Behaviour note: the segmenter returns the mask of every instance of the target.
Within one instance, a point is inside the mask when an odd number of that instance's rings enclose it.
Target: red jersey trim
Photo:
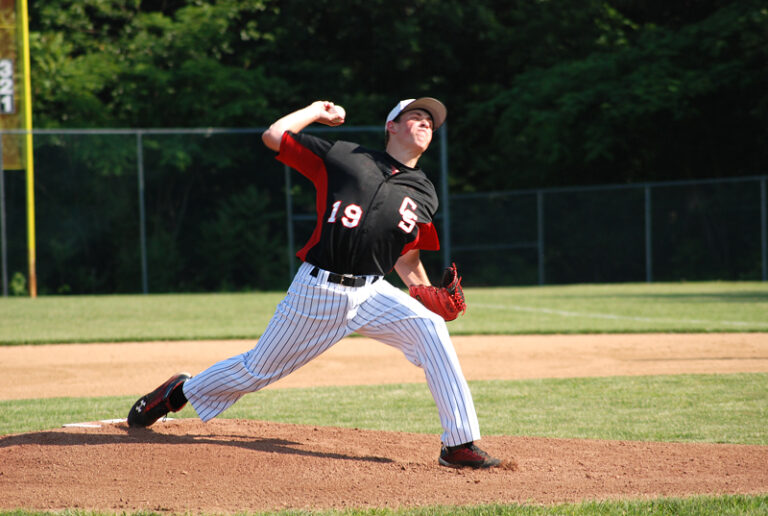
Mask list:
[[[431,221],[430,223],[417,223],[418,231],[416,239],[405,246],[400,254],[402,255],[413,249],[419,249],[429,251],[435,251],[440,249],[439,241],[436,229]]]
[[[283,135],[277,160],[294,169],[306,177],[316,186],[316,199],[317,221],[316,226],[310,238],[303,248],[295,254],[304,262],[308,251],[320,241],[327,197],[328,180],[326,167],[322,159],[303,146],[286,131]]]

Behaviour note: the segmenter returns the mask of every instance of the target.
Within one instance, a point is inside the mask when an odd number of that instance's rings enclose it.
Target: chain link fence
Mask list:
[[[721,280],[768,281],[768,223],[766,219],[766,175],[738,178],[632,184],[451,195],[453,245],[452,257],[462,264],[465,275],[479,285],[509,285]]]
[[[240,129],[76,130],[34,130],[37,284],[40,295],[285,290],[298,264],[294,255],[314,230],[314,187],[299,174],[284,167],[260,141],[262,128]],[[443,251],[422,254],[429,274],[437,279],[444,264],[457,261],[467,286],[487,286],[612,282],[704,280],[767,280],[766,176],[716,180],[448,195],[448,147],[445,128],[420,163],[438,190],[441,204],[437,219]],[[23,171],[5,170],[0,176],[0,205],[3,295],[24,294],[27,273],[26,177]],[[383,129],[377,126],[310,129],[329,138],[351,140],[373,148],[383,147]]]

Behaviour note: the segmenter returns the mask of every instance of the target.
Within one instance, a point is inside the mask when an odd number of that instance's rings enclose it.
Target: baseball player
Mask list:
[[[423,368],[443,429],[439,462],[442,466],[481,468],[495,467],[501,463],[473,444],[481,435],[473,401],[444,321],[453,319],[466,308],[455,266],[446,269],[442,287],[432,287],[420,257],[420,250],[437,250],[440,246],[432,220],[439,204],[434,186],[416,163],[431,143],[433,132],[444,123],[447,112],[443,103],[431,97],[402,100],[391,111],[385,121],[386,152],[368,149],[347,141],[331,141],[300,132],[314,122],[334,127],[345,122],[345,109],[327,101],[318,101],[276,120],[262,136],[265,146],[279,153],[276,158],[306,176],[316,187],[317,224],[307,244],[296,254],[303,262],[264,332],[252,350],[217,363],[194,377],[181,372],[135,403],[128,414],[129,426],[147,427],[171,411],[178,411],[189,401],[203,422],[216,417],[245,394],[258,391],[302,366],[354,331],[399,349],[411,363]],[[389,283],[383,276],[394,269],[409,289],[410,295]]]

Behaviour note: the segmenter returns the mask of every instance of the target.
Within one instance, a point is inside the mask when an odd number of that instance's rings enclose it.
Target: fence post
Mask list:
[[[542,190],[538,190],[536,195],[537,201],[537,235],[538,259],[539,285],[545,285],[545,266],[544,243],[545,232],[544,231],[544,194]]]
[[[148,276],[147,255],[146,232],[145,195],[144,165],[143,154],[143,135],[142,131],[136,131],[137,143],[137,161],[138,189],[140,236],[140,253],[142,277],[142,290],[143,294],[148,294]]]
[[[767,177],[763,176],[760,181],[761,217],[761,240],[762,262],[762,281],[768,281],[768,200],[768,195],[766,187]]]
[[[448,267],[451,262],[451,226],[448,179],[447,139],[447,124],[443,124],[442,132],[440,130],[440,152],[441,174],[441,194],[443,205],[443,236],[442,240],[443,254],[443,266]]]
[[[649,283],[653,282],[653,269],[652,246],[652,213],[651,190],[650,185],[646,185],[644,189],[645,199],[644,205],[645,231],[645,253],[646,275],[646,282]]]

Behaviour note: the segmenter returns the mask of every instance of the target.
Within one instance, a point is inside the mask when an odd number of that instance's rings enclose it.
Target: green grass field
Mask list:
[[[707,282],[671,284],[633,284],[467,289],[466,296],[469,308],[466,314],[449,325],[453,335],[491,334],[619,333],[634,332],[768,332],[768,282]],[[18,344],[158,340],[254,338],[263,331],[284,293],[104,296],[66,296],[30,298],[0,298],[0,344]]]
[[[477,382],[471,384],[485,434],[580,438],[729,443],[768,445],[768,374],[727,374]],[[449,326],[454,334],[661,332],[768,332],[768,283],[745,283],[640,284],[482,289],[467,289],[469,313]],[[0,344],[9,345],[67,342],[241,338],[258,337],[283,293],[245,294],[17,298],[0,298]],[[432,433],[438,432],[432,399],[424,385],[397,385],[356,387],[332,388],[268,390],[246,397],[228,411],[226,417],[251,418],[307,424]],[[355,510],[316,512],[311,514],[366,515],[661,515],[684,514],[719,515],[768,515],[768,494],[757,496],[707,496],[677,499],[606,501],[548,507],[529,506],[433,507],[408,510]],[[133,397],[103,397],[99,398],[0,401],[0,435],[54,428],[66,422],[121,417],[114,409],[132,404]],[[271,514],[297,515],[310,514],[302,510]],[[188,407],[176,417],[195,417]],[[37,513],[14,511],[0,513],[24,516]],[[309,410],[317,405],[328,407],[325,411]],[[64,511],[71,515],[90,514],[79,511]]]

